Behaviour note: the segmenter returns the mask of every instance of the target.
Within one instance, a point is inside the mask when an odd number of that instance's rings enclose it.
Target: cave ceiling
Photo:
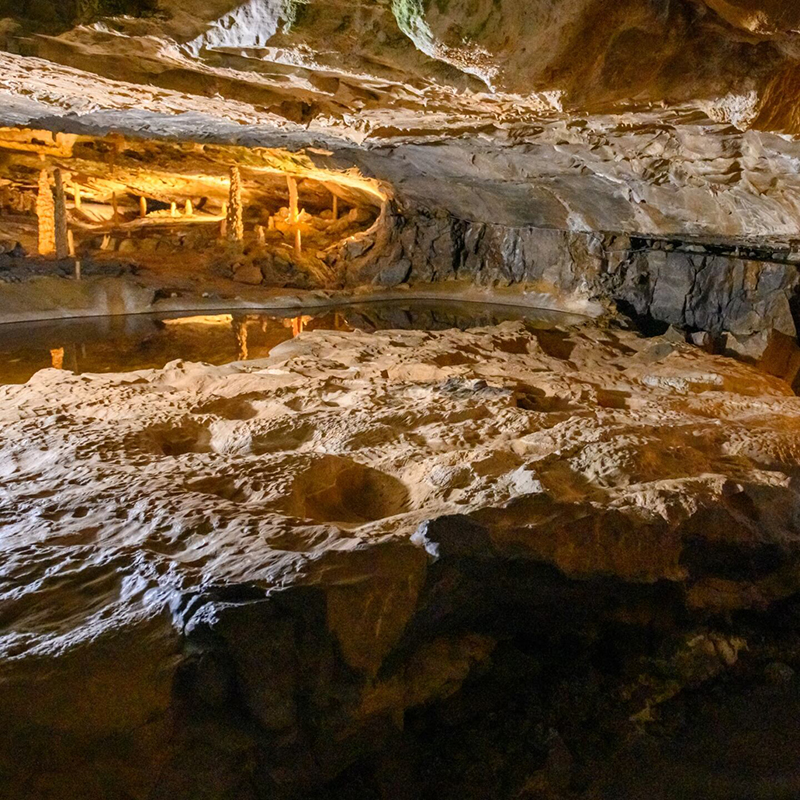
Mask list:
[[[127,136],[301,150],[322,169],[356,169],[393,187],[399,203],[510,226],[719,236],[733,239],[800,237],[799,166],[800,4],[786,0],[399,0],[358,4],[287,0],[213,0],[99,0],[59,3],[36,0],[21,4],[0,1],[0,124],[92,135],[114,132]]]

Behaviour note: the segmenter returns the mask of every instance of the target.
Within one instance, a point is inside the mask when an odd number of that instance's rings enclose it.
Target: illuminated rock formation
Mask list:
[[[67,222],[66,200],[62,176],[60,168],[54,171],[55,194],[54,205],[54,236],[55,254],[58,259],[66,258],[69,254],[69,244]]]
[[[39,174],[36,207],[36,212],[38,231],[38,251],[40,255],[51,255],[55,253],[56,246],[55,233],[55,205],[48,172],[42,168]]]
[[[242,194],[241,178],[239,170],[237,166],[234,165],[230,167],[230,180],[229,197],[227,211],[227,236],[230,241],[241,242],[244,237]]]

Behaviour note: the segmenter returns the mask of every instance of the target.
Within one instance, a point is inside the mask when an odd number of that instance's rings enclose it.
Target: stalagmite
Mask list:
[[[298,220],[298,193],[296,180],[292,175],[287,175],[287,182],[289,193],[289,201],[290,221],[292,224],[296,224]]]
[[[119,214],[117,196],[115,192],[112,195],[113,222],[115,226],[119,224]]]
[[[220,226],[220,238],[226,238],[227,234],[228,222],[227,218],[228,216],[228,206],[227,202],[223,202],[222,206]]]
[[[230,241],[242,241],[244,237],[242,194],[241,178],[239,170],[237,166],[233,165],[230,168],[230,181],[229,200],[227,216],[227,236]]]
[[[139,201],[139,214],[140,218],[145,218],[147,215],[147,200],[144,196],[140,196]]]
[[[289,193],[290,211],[289,218],[292,225],[297,226],[299,218],[298,205],[298,197],[297,182],[294,176],[287,175],[287,182]],[[302,243],[301,242],[301,233],[298,226],[295,230],[295,241],[294,245],[295,251],[298,256],[301,254]]]
[[[333,194],[332,211],[332,218],[334,221],[338,219],[338,199],[337,195]]]
[[[275,223],[274,216],[270,215],[268,219],[268,230],[274,230],[275,228]]]
[[[263,225],[256,225],[255,230],[257,237],[258,243],[262,245],[266,243],[266,239],[265,230]]]
[[[73,191],[74,205],[75,209],[81,210],[82,205],[82,201],[81,190],[79,186],[75,185],[73,187]]]
[[[47,170],[41,169],[39,177],[36,205],[36,213],[38,221],[38,249],[39,255],[52,255],[55,251],[55,206]]]
[[[186,199],[184,207],[184,216],[193,216],[193,205],[191,199]]]
[[[67,231],[67,236],[68,252],[69,256],[74,257],[76,254],[73,230],[69,229]]]
[[[69,254],[69,248],[66,207],[66,199],[63,180],[61,170],[57,168],[54,172],[55,186],[54,218],[55,230],[55,244],[56,258],[61,259],[66,258]]]
[[[60,370],[63,369],[64,355],[64,347],[56,348],[50,350],[51,358],[51,364],[52,368]]]
[[[178,215],[177,207],[177,203],[173,201],[170,205],[170,215],[173,217],[177,217]]]

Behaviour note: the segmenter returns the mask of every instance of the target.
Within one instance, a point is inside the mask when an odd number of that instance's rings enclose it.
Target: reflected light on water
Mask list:
[[[573,323],[581,319],[557,313],[516,307],[417,301],[358,305],[334,309],[316,309],[300,314],[295,311],[233,312],[168,316],[142,315],[23,323],[0,326],[0,383],[24,383],[37,371],[48,367],[82,373],[122,372],[161,367],[177,359],[215,364],[265,358],[275,346],[305,331],[321,329],[335,331],[402,329],[432,330],[477,327],[523,318],[536,327],[544,328]]]

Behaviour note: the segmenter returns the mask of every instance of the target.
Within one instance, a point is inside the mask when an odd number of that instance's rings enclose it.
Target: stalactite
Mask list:
[[[54,218],[55,228],[55,244],[56,258],[63,259],[69,255],[69,247],[67,223],[66,199],[63,180],[61,170],[57,168],[54,172],[55,186]]]
[[[119,223],[119,213],[117,196],[115,192],[112,195],[113,222],[114,226],[117,226]]]
[[[332,211],[332,218],[334,221],[338,219],[338,199],[337,195],[333,194]]]
[[[41,169],[39,177],[36,205],[36,213],[38,221],[38,251],[41,256],[52,255],[55,251],[55,204],[47,170]]]
[[[242,241],[244,237],[241,177],[238,167],[234,165],[230,167],[230,183],[229,200],[227,216],[227,236],[230,241]]]

